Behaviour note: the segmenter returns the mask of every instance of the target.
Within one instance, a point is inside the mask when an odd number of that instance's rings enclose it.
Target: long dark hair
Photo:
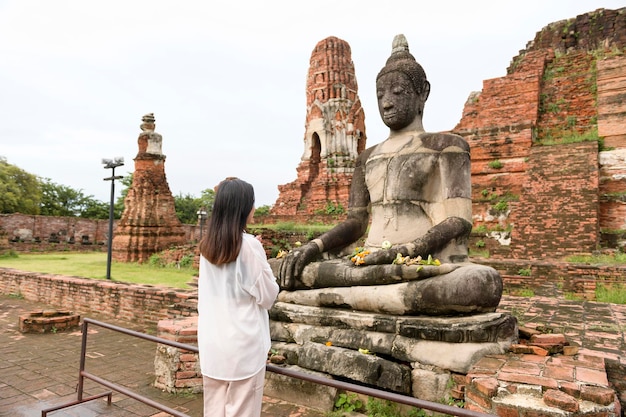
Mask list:
[[[255,200],[253,187],[248,183],[235,177],[229,177],[222,181],[217,187],[212,213],[209,219],[206,235],[200,243],[199,248],[201,254],[211,263],[217,265],[226,264],[235,261],[242,245],[242,235],[246,226],[247,217],[253,208]]]

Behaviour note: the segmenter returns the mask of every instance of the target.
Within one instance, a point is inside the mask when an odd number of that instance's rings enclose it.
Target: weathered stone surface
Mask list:
[[[311,306],[348,308],[356,310],[399,315],[412,315],[419,314],[438,315],[482,313],[494,311],[500,299],[502,285],[499,274],[491,268],[473,264],[463,264],[446,275],[440,275],[423,280],[384,285],[337,287],[279,292],[278,301]],[[380,273],[387,266],[394,270],[395,265],[378,265],[366,270]],[[358,271],[359,267],[349,267],[349,269]],[[306,268],[317,268],[313,263]],[[462,287],[464,291],[458,291]]]
[[[373,313],[360,312],[338,309],[314,307],[280,302],[276,302],[270,312],[270,317],[273,323],[277,325],[283,321],[283,328],[293,323],[304,324],[303,329],[315,327],[351,330],[360,332],[387,333],[404,336],[413,339],[443,341],[448,343],[483,342],[491,342],[510,341],[517,338],[516,320],[513,316],[503,313],[488,313],[476,315],[453,317],[408,316],[397,316]],[[280,340],[295,340],[294,329],[276,329],[277,335],[283,335]],[[320,340],[331,336],[326,330],[315,330],[314,334]],[[298,332],[304,331],[298,328]]]
[[[287,351],[287,360],[291,365],[294,358],[298,359],[298,365],[304,368],[332,375],[339,376],[392,391],[407,394],[411,393],[411,382],[410,374],[411,370],[409,366],[396,363],[371,354],[367,354],[352,350],[311,342],[307,342],[302,345],[288,344],[273,344],[274,348],[280,351]]]
[[[141,128],[143,132],[139,135],[138,142],[139,151],[135,159],[135,170],[133,174],[133,182],[124,201],[124,211],[121,218],[117,223],[112,245],[112,256],[114,260],[125,262],[146,262],[152,254],[170,247],[186,243],[186,235],[181,223],[176,215],[174,199],[167,183],[164,166],[166,157],[161,152],[162,137],[154,131],[154,118],[152,114],[144,116]]]
[[[499,313],[486,313],[475,315],[456,317],[403,317],[398,319],[398,334],[412,339],[439,341],[450,343],[510,342],[518,338],[516,319],[511,315]]]
[[[372,352],[387,355],[391,355],[395,335],[389,333],[371,332],[360,330],[334,328],[329,326],[312,326],[295,323],[281,323],[273,321],[270,324],[272,340],[287,342],[294,342],[301,345],[309,341],[322,344],[353,349],[365,348]]]
[[[426,401],[439,402],[442,398],[446,398],[448,390],[448,384],[450,383],[451,373],[431,367],[427,370],[425,366],[411,370],[413,396]]]
[[[462,317],[397,316],[349,311],[340,309],[314,307],[277,302],[270,312],[270,325],[272,341],[282,342],[292,350],[294,345],[304,345],[311,342],[345,348],[354,352],[363,347],[372,353],[384,355],[398,362],[417,362],[456,372],[464,372],[486,354],[501,354],[506,352],[511,344],[517,342],[517,328],[515,319],[508,314],[492,313]],[[298,358],[291,358],[291,363],[304,366]]]
[[[304,152],[297,168],[297,179],[289,184],[279,185],[279,196],[272,209],[272,214],[306,221],[308,216],[318,213],[336,214],[348,206],[349,190],[355,161],[359,153],[365,149],[366,140],[364,114],[358,95],[358,87],[349,44],[345,41],[335,37],[329,37],[317,43],[311,55],[306,87],[307,111],[305,123]]]
[[[400,336],[395,339],[392,355],[396,358],[406,361],[435,366],[442,369],[460,373],[467,373],[471,366],[484,356],[492,354],[501,354],[505,353],[512,342],[510,341],[478,343],[450,343],[444,342],[413,339]]]
[[[322,326],[332,326],[338,328],[373,331],[378,332],[395,333],[397,324],[397,317],[389,315],[351,311],[349,310],[322,308],[286,303],[277,301],[270,311],[270,319],[274,321],[280,321],[290,323],[299,323]]]
[[[265,379],[265,383],[263,391],[265,395],[276,398],[296,404],[306,404],[308,407],[326,412],[333,409],[336,396],[337,396],[337,389],[332,387],[298,379],[271,372],[267,372]],[[287,366],[287,368],[297,371],[314,375],[324,378],[331,378],[329,375],[296,366]]]

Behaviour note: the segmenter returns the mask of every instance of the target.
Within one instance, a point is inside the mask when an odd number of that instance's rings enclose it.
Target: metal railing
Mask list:
[[[77,400],[69,403],[42,410],[42,417],[46,417],[49,413],[107,396],[107,404],[111,405],[112,391],[84,398],[84,379],[86,378],[147,405],[176,417],[191,417],[132,391],[127,388],[104,379],[85,371],[88,325],[90,324],[142,339],[174,347],[191,352],[198,353],[199,351],[197,346],[177,342],[142,333],[96,320],[84,318],[82,326],[82,337],[77,394]],[[296,371],[273,364],[266,364],[267,371],[314,383],[328,386],[343,390],[424,409],[461,417],[483,417],[492,415],[434,402],[423,400],[408,396],[389,392],[342,381],[324,378],[320,376]]]

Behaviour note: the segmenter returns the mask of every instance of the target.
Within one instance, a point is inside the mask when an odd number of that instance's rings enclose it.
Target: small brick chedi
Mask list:
[[[134,160],[135,166],[132,184],[124,201],[125,207],[123,214],[117,225],[112,246],[112,256],[115,260],[125,262],[145,262],[153,254],[169,247],[186,243],[185,233],[181,223],[176,215],[174,199],[167,183],[164,167],[166,156],[162,154],[162,136],[155,132],[155,116],[151,113],[144,116],[140,127],[142,131],[138,138],[138,153]]]
[[[304,151],[297,169],[297,179],[293,182],[279,186],[279,196],[271,211],[273,215],[304,216],[326,211],[327,207],[340,207],[347,208],[350,184],[357,156],[365,149],[366,140],[364,114],[358,94],[358,88],[349,43],[335,37],[329,37],[317,43],[311,55],[306,88],[306,100],[307,108],[304,141]]]

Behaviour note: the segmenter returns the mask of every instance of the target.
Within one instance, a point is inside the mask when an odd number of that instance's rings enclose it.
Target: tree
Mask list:
[[[176,215],[183,224],[198,224],[198,212],[203,207],[207,217],[211,214],[215,196],[215,192],[211,189],[206,189],[201,192],[201,197],[199,198],[190,194],[184,195],[180,192],[178,196],[174,196]]]
[[[34,215],[39,214],[42,193],[39,182],[36,176],[8,163],[5,157],[0,156],[0,213],[8,214],[17,212],[21,213]]]
[[[206,189],[202,191],[201,192],[201,201],[202,205],[207,213],[207,216],[210,216],[212,212],[213,207],[215,198],[215,191],[212,189]]]
[[[197,212],[201,206],[200,199],[190,194],[182,195],[184,194],[180,193],[176,196],[174,196],[175,209],[178,219],[184,224],[197,224]]]
[[[83,209],[80,214],[80,217],[84,218],[93,219],[109,219],[109,203],[100,201],[93,199],[88,199]],[[119,218],[121,213],[117,211],[117,203],[114,206],[114,217]]]
[[[69,216],[73,217],[80,216],[87,206],[89,206],[93,199],[93,196],[85,196],[82,190],[76,190],[68,186],[57,184],[46,178],[41,178],[40,183],[42,191],[42,196],[40,213],[43,215],[54,216]]]

